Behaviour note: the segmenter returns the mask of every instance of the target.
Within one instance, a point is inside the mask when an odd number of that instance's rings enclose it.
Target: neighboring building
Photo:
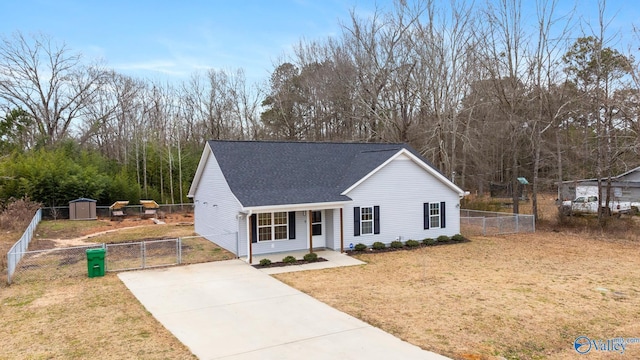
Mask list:
[[[460,232],[459,203],[465,192],[449,180],[406,144],[278,142],[258,141],[208,141],[205,147],[188,195],[194,200],[196,232],[240,257],[261,254],[310,249],[325,248],[343,251],[358,243],[369,245],[376,241],[387,243],[396,240],[435,238],[441,235],[451,236]]]
[[[611,190],[612,200],[617,201],[630,201],[632,205],[637,207],[640,202],[640,167],[638,167],[611,178]],[[569,201],[581,196],[598,196],[597,178],[592,179],[586,179],[560,182],[558,189],[558,201]],[[606,185],[606,179],[602,179],[602,184]]]

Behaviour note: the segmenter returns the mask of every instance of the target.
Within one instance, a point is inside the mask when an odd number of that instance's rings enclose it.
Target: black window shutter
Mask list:
[[[295,211],[294,213],[293,211],[288,213],[289,236],[289,239],[295,239],[296,228],[295,225]]]
[[[446,219],[445,202],[441,202],[440,204],[440,208],[441,228],[445,228],[446,226]]]
[[[430,227],[430,222],[429,203],[424,203],[423,206],[423,228],[425,229],[429,229]]]
[[[360,207],[354,207],[354,236],[360,236]]]
[[[258,215],[254,214],[250,216],[251,239],[252,244],[253,243],[257,243],[257,236],[258,238],[257,229],[257,216]]]
[[[379,234],[380,232],[380,207],[378,206],[374,206],[374,234]]]

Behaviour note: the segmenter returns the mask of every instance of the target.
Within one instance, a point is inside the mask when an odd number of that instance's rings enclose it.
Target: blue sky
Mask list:
[[[348,21],[350,10],[355,8],[358,13],[367,14],[375,8],[374,1],[352,0],[185,0],[181,1],[149,0],[83,0],[1,0],[0,13],[4,15],[0,25],[0,34],[7,36],[16,31],[28,34],[41,32],[67,44],[72,50],[79,51],[88,59],[103,59],[108,66],[120,72],[153,80],[186,79],[195,71],[212,68],[221,69],[244,68],[249,79],[266,79],[277,61],[301,39],[322,39],[340,33],[339,20]],[[634,21],[640,26],[640,12],[634,1],[608,0],[608,15],[618,16],[611,25],[612,32],[619,31],[626,37]],[[597,0],[578,1],[577,9],[581,17],[595,19]],[[392,0],[378,0],[378,7],[391,8]],[[560,0],[561,8],[570,8],[575,2]]]
[[[124,73],[155,77],[169,76],[186,77],[194,71],[210,68],[245,68],[248,77],[267,77],[274,62],[302,37],[310,39],[324,38],[339,32],[338,18],[347,19],[349,10],[355,5],[354,1],[340,0],[308,1],[304,0],[224,1],[189,0],[179,1],[113,0],[105,1],[87,0],[83,1],[63,0],[54,1],[36,0],[3,0],[0,6],[3,19],[0,23],[0,33],[7,35],[17,30],[25,34],[43,32],[65,42],[74,50],[80,50],[87,58],[103,58],[109,66]]]

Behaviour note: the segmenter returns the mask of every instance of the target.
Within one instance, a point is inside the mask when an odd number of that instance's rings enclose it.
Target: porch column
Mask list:
[[[313,241],[312,239],[313,235],[312,214],[312,210],[309,210],[308,213],[308,221],[309,225],[308,229],[309,239],[309,251],[310,253],[313,252]]]
[[[344,238],[343,219],[343,208],[340,208],[340,252],[343,253],[344,253]]]
[[[248,215],[247,217],[248,229],[248,233],[249,253],[249,263],[251,266],[252,262],[252,243],[253,245],[252,238],[253,236],[251,222],[251,215]]]

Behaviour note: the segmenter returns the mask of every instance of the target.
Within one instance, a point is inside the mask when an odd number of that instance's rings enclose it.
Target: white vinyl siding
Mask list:
[[[421,240],[428,237],[433,238],[442,235],[452,236],[460,232],[459,220],[459,194],[437,179],[406,156],[402,155],[395,159],[345,195],[349,196],[354,201],[344,208],[345,214],[353,214],[354,207],[368,207],[372,204],[380,207],[380,233],[367,236],[354,236],[354,221],[345,218],[344,225],[345,248],[349,248],[350,244],[362,243],[370,245],[377,240],[387,244],[399,237],[404,241],[410,239]],[[439,203],[446,203],[446,218],[447,224],[445,228],[439,226],[434,229],[424,229],[424,203]]]
[[[308,239],[308,226],[307,219],[308,215],[305,216],[302,211],[295,211],[295,239],[290,239],[278,241],[260,241],[251,244],[253,255],[303,250],[308,249],[309,242]],[[244,248],[241,252],[242,256],[247,255],[247,241],[248,235],[243,235],[240,242]],[[283,258],[274,254],[274,258],[269,258],[273,261],[279,261]],[[248,216],[247,219],[242,221],[245,228],[250,220]]]
[[[210,154],[208,158],[201,177],[200,182],[194,194],[194,214],[195,232],[238,256],[246,251],[246,243],[242,244],[235,235],[239,229],[238,215],[241,208],[239,202],[232,193],[214,155]],[[241,227],[245,225],[243,221]]]

